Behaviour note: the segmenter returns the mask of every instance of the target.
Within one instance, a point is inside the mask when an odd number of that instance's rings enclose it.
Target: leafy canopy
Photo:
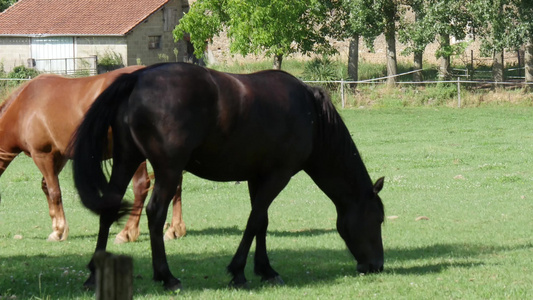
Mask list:
[[[176,40],[181,39],[186,33],[190,33],[190,39],[195,48],[195,55],[199,57],[203,55],[206,42],[219,35],[224,29],[231,42],[229,51],[244,55],[249,54],[286,55],[296,52],[307,53],[311,52],[326,53],[331,53],[335,51],[326,39],[327,31],[326,25],[332,3],[328,1],[310,0],[305,1],[299,0],[197,0],[190,8],[173,32]]]

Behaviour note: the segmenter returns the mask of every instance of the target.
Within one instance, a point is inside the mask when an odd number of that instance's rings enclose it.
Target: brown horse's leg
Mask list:
[[[59,182],[58,175],[67,161],[62,157],[55,157],[51,153],[40,155],[41,154],[33,155],[33,160],[43,175],[42,184],[42,189],[47,198],[49,207],[49,213],[52,220],[52,225],[53,231],[48,238],[49,241],[63,241],[67,239],[69,231],[68,225],[63,208],[61,192]]]
[[[182,177],[181,177],[177,188],[176,193],[173,198],[173,212],[171,224],[164,236],[164,239],[167,240],[179,238],[185,236],[186,232],[186,226],[183,220],[182,213],[182,203],[181,199],[182,189]]]
[[[143,161],[135,173],[132,180],[133,181],[134,203],[128,220],[124,228],[116,237],[114,243],[118,244],[137,241],[140,233],[139,226],[140,219],[144,205],[150,186],[150,179],[147,171],[146,162]]]

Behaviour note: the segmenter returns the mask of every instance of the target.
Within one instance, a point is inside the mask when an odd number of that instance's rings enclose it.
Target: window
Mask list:
[[[149,41],[148,48],[151,49],[160,49],[161,47],[161,36],[149,36]]]

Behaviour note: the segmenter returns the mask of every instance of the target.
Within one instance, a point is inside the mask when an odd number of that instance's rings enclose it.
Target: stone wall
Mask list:
[[[183,61],[184,56],[186,56],[186,46],[184,41],[174,42],[174,38],[172,32],[179,20],[183,15],[184,8],[181,0],[172,0],[162,9],[153,14],[126,36],[128,46],[127,61],[128,66],[140,63],[147,65],[168,61],[172,62],[177,61]],[[153,42],[158,35],[160,38],[160,42],[157,48],[155,44],[149,45]]]
[[[0,37],[0,66],[3,65],[4,71],[9,72],[15,67],[21,65],[27,66],[27,61],[30,57],[31,53],[30,48],[30,44],[31,40],[27,37]]]

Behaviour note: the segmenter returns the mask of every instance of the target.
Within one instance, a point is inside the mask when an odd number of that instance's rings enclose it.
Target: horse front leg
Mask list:
[[[172,220],[170,226],[165,233],[164,238],[165,240],[169,240],[179,238],[185,236],[186,232],[186,226],[183,220],[182,211],[182,197],[181,199],[182,191],[182,184],[183,176],[181,176],[177,189],[172,201],[173,212],[172,213]]]
[[[150,186],[150,180],[146,164],[146,160],[139,165],[139,166],[132,179],[133,183],[134,201],[133,207],[128,219],[122,231],[117,234],[114,243],[119,244],[136,241],[140,234],[139,224],[145,200],[147,196]]]
[[[290,179],[290,175],[285,177],[283,173],[277,173],[247,181],[248,182],[252,208],[243,237],[237,250],[232,260],[226,269],[234,276],[230,282],[230,286],[240,288],[247,288],[248,286],[244,273],[245,263],[254,237],[256,237],[256,250],[254,262],[254,272],[261,277],[263,281],[266,281],[283,285],[283,281],[277,272],[271,267],[267,253],[266,244],[266,235],[268,224],[268,209],[270,205],[275,198],[287,184]]]

